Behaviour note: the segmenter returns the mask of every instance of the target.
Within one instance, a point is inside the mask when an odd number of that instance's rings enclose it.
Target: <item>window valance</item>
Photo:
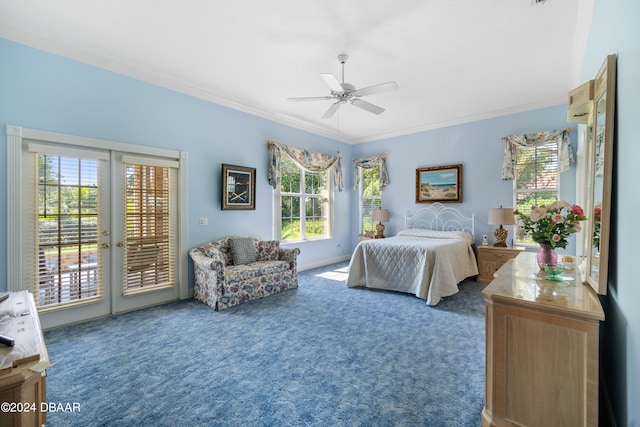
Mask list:
[[[389,180],[388,173],[386,167],[386,155],[377,155],[366,158],[355,160],[353,160],[354,164],[354,189],[358,188],[360,176],[358,168],[363,168],[367,169],[372,167],[379,166],[379,170],[380,188],[382,189],[389,184]]]
[[[571,141],[568,132],[574,129],[561,129],[542,132],[516,135],[513,135],[501,138],[505,143],[502,176],[502,180],[512,180],[515,178],[516,146],[530,147],[534,147],[557,140],[558,148],[558,160],[559,172],[564,172],[570,169],[571,164],[575,162],[573,151],[571,148]]]
[[[280,185],[280,158],[281,154],[285,154],[296,164],[300,167],[311,172],[321,172],[333,167],[335,184],[338,191],[343,191],[343,182],[341,166],[341,157],[334,156],[327,154],[299,148],[272,141],[268,141],[269,156],[268,179],[270,185],[275,189]]]
[[[604,126],[600,126],[596,133],[595,142],[595,176],[603,176],[604,166],[604,152],[605,130]]]

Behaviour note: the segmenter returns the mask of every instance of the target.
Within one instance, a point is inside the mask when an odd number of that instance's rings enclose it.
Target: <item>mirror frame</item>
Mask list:
[[[609,242],[610,236],[611,200],[613,170],[615,111],[616,79],[616,54],[607,56],[594,81],[594,93],[591,112],[587,125],[586,177],[585,188],[587,192],[585,199],[586,215],[588,219],[585,225],[584,254],[586,258],[586,267],[584,271],[583,282],[589,285],[599,294],[607,294]],[[597,129],[604,124],[604,142],[602,176],[601,213],[599,253],[595,254],[593,250],[594,230],[594,223],[593,218],[596,199],[595,190],[596,168],[596,147]],[[598,104],[604,95],[604,123],[599,123]],[[597,268],[598,274],[594,276],[593,271]]]

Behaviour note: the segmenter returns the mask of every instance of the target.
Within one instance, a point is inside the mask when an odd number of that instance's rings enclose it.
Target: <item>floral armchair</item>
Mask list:
[[[222,239],[202,244],[190,250],[189,255],[193,261],[195,281],[194,288],[194,298],[217,310],[222,310],[239,304],[298,287],[297,270],[297,257],[300,252],[298,248],[280,248],[279,241],[271,241],[239,236],[230,236]]]

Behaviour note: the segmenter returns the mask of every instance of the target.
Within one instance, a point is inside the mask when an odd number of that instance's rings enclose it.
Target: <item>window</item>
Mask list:
[[[375,223],[372,218],[373,209],[382,208],[382,190],[380,184],[380,166],[376,166],[369,168],[360,167],[358,173],[360,174],[359,195],[359,216],[360,222],[359,229],[362,234],[375,231]]]
[[[528,147],[518,146],[516,150],[514,189],[515,207],[519,212],[530,212],[531,207],[548,205],[558,201],[559,191],[559,176],[558,147],[557,140],[556,139],[541,145]],[[528,237],[523,240],[516,240],[521,244],[531,244],[535,243]]]
[[[275,237],[283,241],[304,240],[331,237],[332,211],[332,204],[330,178],[329,171],[319,172],[306,171],[295,164],[287,155],[281,154],[280,192],[276,192],[276,206],[280,206],[280,218],[275,221],[281,223],[276,228],[281,234]]]
[[[43,154],[37,154],[37,203],[38,227],[34,237],[38,259],[38,278],[35,291],[38,307],[46,307],[72,301],[87,299],[102,295],[102,290],[98,282],[98,231],[101,227],[99,214],[98,177],[99,160]]]

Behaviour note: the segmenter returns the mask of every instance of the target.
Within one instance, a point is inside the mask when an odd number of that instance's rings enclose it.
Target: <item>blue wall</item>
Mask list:
[[[0,39],[0,54],[3,59],[0,69],[0,124],[0,141],[6,142],[5,125],[9,124],[55,132],[189,152],[188,197],[188,247],[230,234],[240,234],[270,238],[272,233],[272,192],[266,180],[267,153],[266,141],[270,139],[284,143],[333,154],[340,150],[345,178],[345,191],[336,193],[334,239],[296,244],[301,248],[300,265],[304,268],[333,262],[349,254],[357,242],[357,194],[352,188],[352,159],[383,152],[387,154],[391,185],[385,190],[384,201],[391,214],[387,234],[394,234],[403,227],[405,213],[416,209],[415,198],[415,169],[419,167],[463,163],[463,204],[457,206],[467,212],[477,214],[477,236],[491,235],[492,228],[486,225],[488,209],[500,205],[511,206],[512,183],[500,179],[503,145],[499,137],[515,133],[530,132],[567,127],[564,105],[352,146],[169,90],[75,61],[5,40]],[[256,211],[220,211],[220,175],[222,163],[257,167]],[[575,200],[575,170],[562,175],[562,198]],[[6,173],[0,175],[0,221],[6,224]],[[6,272],[6,228],[0,231],[0,269]],[[6,149],[0,151],[0,164],[6,165]],[[209,226],[199,226],[199,217],[208,217]],[[6,289],[6,283],[0,283],[0,289]]]
[[[351,147],[333,140],[129,78],[121,75],[8,41],[0,38],[0,143],[0,163],[4,172],[0,173],[0,223],[6,224],[6,124],[29,128],[148,146],[187,151],[189,155],[188,178],[188,247],[230,234],[236,234],[270,238],[272,234],[272,191],[267,181],[267,139],[332,154],[340,148],[340,156],[350,159]],[[336,221],[333,239],[297,244],[301,249],[300,266],[320,265],[344,257],[342,248],[350,248],[351,224],[343,218],[349,218],[351,191],[335,192],[335,207]],[[220,211],[221,163],[257,167],[256,211]],[[0,283],[0,290],[6,289],[6,225],[0,229],[0,270],[5,277]],[[208,217],[208,226],[199,226],[199,217]],[[351,189],[350,175],[344,184]]]
[[[389,209],[390,217],[385,234],[395,234],[404,227],[404,217],[407,212],[412,212],[423,206],[415,204],[415,169],[423,167],[456,164],[462,164],[463,174],[463,185],[462,204],[451,204],[466,214],[476,213],[476,241],[480,242],[483,234],[488,235],[490,242],[494,242],[493,231],[496,227],[487,225],[489,208],[501,206],[513,207],[513,182],[501,180],[504,144],[499,138],[509,135],[565,128],[571,125],[566,122],[566,105],[548,108],[490,119],[357,145],[353,150],[354,158],[386,153],[390,184],[383,192],[383,206]],[[562,174],[560,185],[562,199],[574,202],[576,192],[575,165],[570,170]],[[352,200],[353,221],[357,228],[358,199]],[[577,143],[575,130],[569,133],[575,148]],[[568,246],[567,251],[575,254],[575,248]],[[510,226],[509,244],[514,236]]]
[[[638,261],[638,213],[640,209],[640,168],[637,163],[640,156],[640,127],[637,123],[640,112],[640,82],[637,77],[640,66],[640,27],[637,22],[640,17],[640,3],[635,0],[596,0],[582,74],[583,82],[594,78],[607,55],[617,54],[616,126],[612,212],[612,232],[610,245],[608,296],[602,298],[606,319],[601,329],[601,367],[604,374],[604,383],[617,425],[640,427],[640,323],[640,287],[635,266]]]

